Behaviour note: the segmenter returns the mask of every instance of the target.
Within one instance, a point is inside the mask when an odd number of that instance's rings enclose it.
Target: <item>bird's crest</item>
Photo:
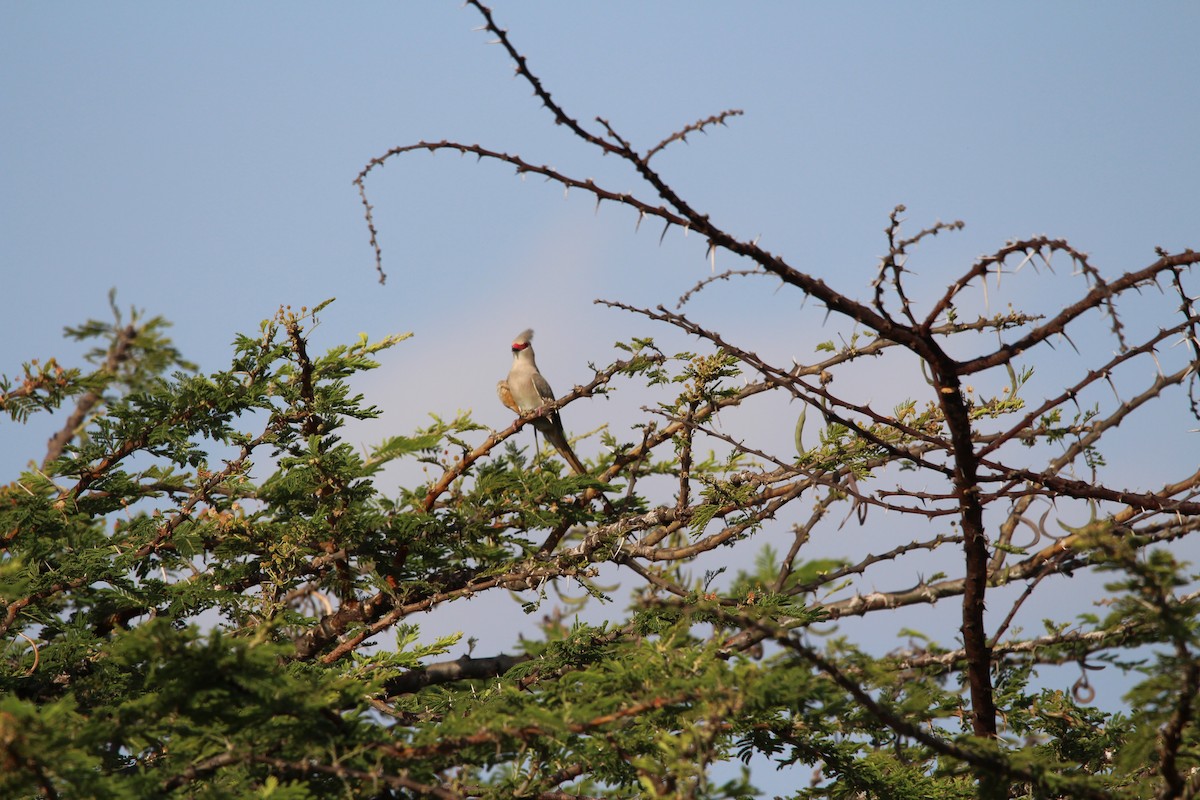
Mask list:
[[[533,329],[526,329],[516,336],[512,343],[512,351],[518,351],[523,350],[529,346],[533,335]]]

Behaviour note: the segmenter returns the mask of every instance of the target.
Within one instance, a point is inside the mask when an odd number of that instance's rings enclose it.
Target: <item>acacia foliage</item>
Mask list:
[[[1011,242],[970,264],[938,294],[910,295],[906,267],[920,244],[958,223],[905,233],[896,209],[868,297],[846,296],[695,210],[652,166],[653,156],[692,133],[737,116],[723,111],[638,149],[604,121],[585,127],[551,97],[486,7],[473,3],[555,120],[586,143],[628,164],[643,183],[645,199],[477,145],[442,142],[400,146],[372,161],[359,178],[373,243],[381,245],[364,183],[372,168],[412,150],[468,152],[515,166],[702,237],[746,266],[718,278],[747,281],[769,276],[855,330],[801,363],[773,363],[748,344],[677,311],[609,304],[697,337],[697,353],[663,353],[650,338],[618,343],[618,358],[555,404],[638,386],[654,391],[657,403],[637,426],[607,432],[584,477],[512,441],[529,419],[490,432],[462,414],[359,452],[342,439],[344,423],[379,413],[347,383],[402,336],[310,351],[311,325],[322,309],[281,310],[254,335],[238,336],[229,368],[200,374],[165,337],[165,320],[132,315],[68,331],[98,344],[85,370],[39,360],[0,384],[0,407],[12,423],[68,409],[45,454],[0,490],[0,766],[3,797],[748,797],[782,764],[790,797],[1181,797],[1196,794],[1198,661],[1194,577],[1176,553],[1200,525],[1199,473],[1181,474],[1150,488],[1126,485],[1111,464],[1129,455],[1107,444],[1119,424],[1183,404],[1196,414],[1197,310],[1188,285],[1198,254],[1159,252],[1145,264],[1108,278],[1071,244],[1044,236]],[[510,651],[448,658],[454,640],[422,636],[419,613],[472,597],[520,597],[535,610],[554,588],[606,602],[602,569],[637,581],[627,608],[610,603],[607,624],[573,623],[550,608],[536,638],[514,634]],[[893,652],[828,632],[833,622],[941,602],[961,609],[955,630],[927,631]],[[976,314],[968,293],[1019,276],[1035,287],[1056,256],[1078,274],[1078,294],[1058,310]],[[856,365],[890,360],[921,374],[922,394],[882,405],[839,388]],[[1053,598],[1075,573],[1106,575],[1103,614],[1057,619]],[[723,419],[779,395],[795,400],[799,419],[765,434],[735,435]],[[1107,336],[1106,348],[1084,348],[1076,367],[1034,382],[1041,364],[1079,328]],[[1124,712],[1094,708],[1086,673],[1098,665],[1129,673]],[[872,531],[873,550],[811,556],[813,536],[842,524]],[[894,567],[926,553],[952,553],[952,570],[900,584]],[[1127,294],[1159,291],[1155,326],[1133,325],[1119,314]],[[422,460],[432,478],[395,490],[380,479],[387,463]],[[1039,669],[1075,662],[1084,675],[1071,691],[1037,687]],[[720,579],[694,567],[717,548],[732,548],[746,567]],[[1034,634],[1012,625],[1015,614],[1040,601],[1050,619]]]
[[[1187,575],[1159,543],[1190,534],[1195,521],[1181,514],[1104,515],[1037,552],[1008,543],[996,552],[1018,559],[991,574],[993,584],[1095,566],[1113,572],[1111,615],[1030,638],[1009,637],[992,648],[988,672],[1003,725],[999,742],[967,735],[966,653],[933,644],[879,658],[841,637],[815,650],[803,631],[828,620],[961,594],[961,576],[933,580],[915,591],[861,596],[847,580],[909,550],[962,545],[961,535],[941,535],[879,555],[807,560],[803,543],[833,506],[875,502],[864,488],[900,447],[929,459],[929,442],[885,427],[861,431],[830,421],[819,444],[779,464],[735,450],[723,461],[691,454],[722,409],[768,390],[761,382],[730,388],[745,361],[727,352],[666,357],[642,340],[573,395],[588,395],[619,380],[653,383],[668,392],[670,424],[613,444],[588,477],[565,477],[556,461],[532,460],[508,441],[527,421],[487,434],[464,416],[382,442],[364,457],[339,437],[344,422],[377,414],[346,382],[401,337],[356,342],[310,357],[306,326],[319,311],[282,311],[254,336],[238,336],[230,368],[206,375],[191,370],[165,338],[161,319],[89,323],[72,333],[100,340],[92,371],[29,364],[21,381],[4,382],[4,407],[13,420],[66,404],[89,409],[85,423],[61,437],[62,451],[5,486],[1,498],[4,653],[0,735],[4,796],[558,796],[746,796],[751,783],[717,764],[754,756],[820,766],[820,776],[794,796],[970,796],[980,776],[1000,776],[1036,796],[1141,796],[1165,786],[1166,756],[1182,774],[1192,763],[1194,672],[1195,596],[1177,594]],[[646,582],[627,617],[606,625],[567,625],[552,613],[539,640],[514,640],[514,653],[446,660],[449,642],[423,639],[413,614],[462,598],[570,584],[602,596],[593,577],[606,561],[632,571]],[[1133,644],[1165,643],[1132,691],[1129,714],[1103,714],[1068,693],[1028,688],[1037,665],[1071,660],[1116,663]],[[787,502],[817,498],[787,555],[761,547],[755,566],[718,590],[687,570],[696,555],[719,546],[751,547]],[[418,457],[445,470],[437,480],[388,497],[376,482],[385,463]],[[635,486],[653,474],[670,476],[681,487],[673,503],[656,505]],[[1007,399],[977,406],[976,420],[1016,413]],[[936,438],[946,426],[929,407],[919,429]],[[824,370],[853,355],[844,349],[822,361]],[[589,498],[602,488],[614,498],[610,509]],[[1028,435],[1081,435],[1030,428]]]

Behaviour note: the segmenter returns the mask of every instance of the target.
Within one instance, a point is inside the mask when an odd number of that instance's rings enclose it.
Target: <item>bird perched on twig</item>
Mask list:
[[[527,329],[515,337],[512,343],[513,365],[506,379],[497,383],[497,392],[502,403],[520,416],[527,417],[537,412],[548,403],[554,402],[555,396],[550,386],[537,367],[531,342],[533,330]],[[541,432],[577,474],[584,475],[587,471],[570,446],[566,438],[559,414],[556,410],[542,416],[535,417],[531,421],[537,431]]]

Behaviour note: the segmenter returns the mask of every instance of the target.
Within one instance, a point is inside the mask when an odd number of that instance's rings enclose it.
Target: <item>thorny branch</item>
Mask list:
[[[903,277],[915,246],[938,234],[962,229],[962,222],[938,223],[907,237],[901,232],[903,205],[893,210],[887,230],[888,254],[881,263],[870,302],[856,301],[752,242],[736,238],[683,199],[648,163],[665,146],[741,112],[726,111],[687,125],[641,153],[609,121],[598,117],[599,133],[589,130],[557,102],[482,2],[469,0],[553,120],[583,141],[630,164],[656,199],[615,191],[511,154],[453,141],[425,142],[394,148],[369,162],[356,178],[381,277],[383,263],[364,183],[370,172],[392,158],[414,150],[448,150],[509,164],[522,174],[529,173],[637,211],[639,221],[649,218],[702,235],[709,251],[717,247],[751,260],[756,269],[730,271],[703,281],[681,298],[681,303],[714,280],[768,273],[823,303],[828,313],[845,318],[874,336],[862,348],[847,348],[821,365],[784,369],[660,306],[656,312],[608,303],[667,323],[713,343],[762,376],[752,393],[781,389],[819,410],[826,422],[840,424],[892,461],[905,462],[952,485],[947,492],[898,490],[917,500],[952,500],[962,533],[938,541],[957,541],[963,549],[963,576],[909,592],[884,593],[882,602],[848,601],[843,608],[849,614],[960,593],[963,601],[962,633],[967,655],[975,733],[987,736],[997,733],[988,666],[992,660],[983,615],[987,586],[996,583],[1003,559],[992,555],[985,509],[1009,498],[1022,509],[1004,526],[1008,537],[1035,492],[1185,515],[1200,514],[1200,505],[1172,494],[1137,492],[1062,476],[1057,471],[1088,450],[1140,404],[1160,396],[1166,387],[1196,378],[1193,366],[1163,375],[1134,400],[1081,435],[1064,456],[1041,470],[997,458],[1005,443],[1051,437],[1054,431],[1033,427],[1121,366],[1143,356],[1154,357],[1157,345],[1182,332],[1196,354],[1196,311],[1180,280],[1181,271],[1200,262],[1197,252],[1160,253],[1157,262],[1106,280],[1083,253],[1064,240],[1042,237],[1013,241],[975,262],[923,311],[905,290]],[[1000,434],[985,434],[974,420],[979,411],[963,380],[998,367],[1010,369],[1016,357],[1066,334],[1066,327],[1097,309],[1108,316],[1120,353],[1061,393],[1043,400]],[[1088,291],[1047,320],[1018,315],[964,324],[957,322],[955,304],[968,286],[999,278],[1011,256],[1024,258],[1017,270],[1036,258],[1050,268],[1053,254],[1065,253],[1088,282]],[[932,390],[935,413],[919,426],[836,396],[827,386],[830,367],[880,353],[891,346],[909,351],[923,363]],[[793,460],[700,425],[709,414],[749,398],[749,391],[709,409],[693,409],[615,460],[602,477],[607,482],[671,437],[683,434],[684,458],[690,460],[694,435],[702,433],[778,467]],[[1167,276],[1181,297],[1182,321],[1131,347],[1117,311],[1117,299],[1129,290],[1155,284]],[[690,518],[688,476],[683,475],[674,512],[653,512],[662,529],[629,546],[624,558],[682,559],[742,534],[746,528],[734,524],[687,546],[663,548],[653,545]],[[949,355],[941,340],[970,330],[1004,332],[1014,328],[1020,332],[994,349],[960,359]],[[781,492],[750,516],[750,525],[773,514],[807,486],[825,482],[806,479]],[[427,499],[427,506],[453,478],[496,444],[490,441],[445,475]],[[1044,569],[1044,560],[1005,568],[1003,581]],[[900,320],[886,309],[889,290],[899,303]],[[622,536],[640,528],[631,519],[616,524]],[[612,526],[603,526],[583,539],[585,543],[607,535]],[[984,485],[1000,480],[1002,489],[984,493]],[[858,493],[856,503],[881,502]],[[804,376],[820,376],[820,383],[804,380]]]
[[[44,469],[61,455],[68,444],[75,439],[87,420],[88,415],[102,399],[101,393],[96,389],[83,395],[61,429],[54,434],[49,441],[46,455],[42,463]],[[115,377],[119,366],[130,357],[130,352],[138,336],[138,328],[131,323],[119,329],[108,351],[100,371],[104,376]]]

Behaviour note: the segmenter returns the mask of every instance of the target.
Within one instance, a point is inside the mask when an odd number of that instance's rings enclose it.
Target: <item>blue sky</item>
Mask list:
[[[281,304],[310,305],[337,296],[313,340],[319,349],[368,335],[414,332],[361,387],[387,417],[357,434],[369,442],[464,408],[496,428],[512,420],[494,398],[494,383],[508,371],[510,336],[532,325],[541,366],[560,393],[588,377],[587,362],[608,362],[614,340],[649,334],[679,348],[696,345],[630,315],[592,305],[596,297],[667,306],[710,271],[703,240],[650,226],[635,234],[633,214],[531,179],[521,181],[508,168],[449,155],[410,154],[373,173],[369,184],[390,281],[379,286],[353,178],[366,162],[392,146],[446,138],[512,152],[617,190],[642,190],[629,170],[590,151],[552,123],[471,10],[456,3],[10,3],[0,5],[0,254],[7,300],[0,343],[0,372],[12,374],[31,357],[77,362],[80,349],[61,341],[62,327],[107,314],[106,293],[116,286],[119,303],[171,318],[177,345],[206,371],[227,364],[235,332],[251,332]],[[656,157],[659,169],[683,195],[733,233],[752,237],[848,294],[866,298],[891,207],[904,202],[913,231],[938,219],[965,219],[966,231],[926,244],[914,261],[914,291],[923,299],[1008,239],[1043,233],[1068,238],[1109,275],[1151,262],[1154,247],[1199,247],[1200,6],[1190,3],[607,3],[496,2],[494,13],[556,98],[584,123],[602,115],[629,140],[646,148],[688,122],[733,107],[746,115]],[[763,282],[715,288],[688,306],[697,319],[775,357],[811,358],[813,344],[835,335],[820,309]],[[38,420],[26,429],[0,423],[0,462],[8,476],[40,451],[52,421]],[[1130,483],[1152,486],[1157,465],[1194,461],[1191,443],[1157,453],[1141,448],[1129,455]],[[566,423],[578,432],[637,415],[636,405],[573,404]],[[1082,285],[1061,274],[1009,298],[1052,305]],[[905,381],[890,374],[864,377],[864,385]],[[717,269],[740,265],[718,253]]]
[[[326,317],[331,339],[345,330],[414,330],[413,351],[436,349],[445,360],[495,339],[501,372],[507,338],[530,323],[544,351],[594,330],[602,348],[633,324],[623,315],[589,306],[596,295],[651,303],[675,297],[707,270],[701,242],[673,236],[660,249],[656,229],[634,237],[630,213],[609,208],[594,216],[590,202],[531,180],[521,184],[507,168],[421,154],[394,162],[371,179],[391,284],[378,288],[351,179],[370,156],[422,138],[476,142],[636,189],[631,173],[587,151],[542,113],[498,46],[489,46],[475,11],[449,2],[412,4],[4,4],[0,9],[0,103],[5,145],[0,156],[0,251],[11,299],[2,364],[54,351],[62,325],[105,312],[105,292],[116,285],[120,300],[172,318],[184,350],[207,367],[221,363],[233,331],[249,328],[279,305],[340,297]],[[665,176],[716,218],[853,293],[870,281],[886,213],[903,201],[915,226],[940,218],[966,220],[968,231],[930,250],[925,273],[933,282],[1010,237],[1046,232],[1070,238],[1112,271],[1146,262],[1152,247],[1195,245],[1197,95],[1199,11],[1192,4],[768,4],[662,3],[555,4],[499,3],[496,13],[558,98],[581,120],[603,115],[635,142],[649,145],[688,121],[734,106],[747,115],[658,157]]]

